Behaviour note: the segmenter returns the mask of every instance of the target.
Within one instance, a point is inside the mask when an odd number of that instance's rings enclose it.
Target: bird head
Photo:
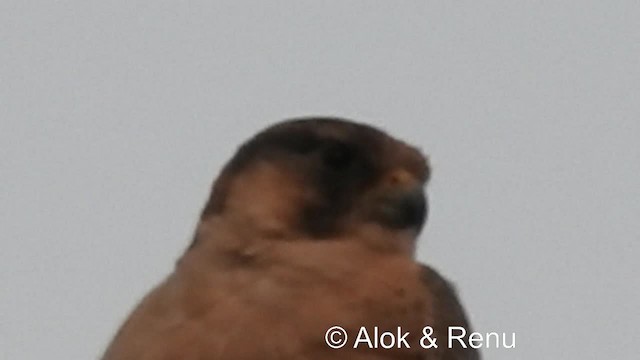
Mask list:
[[[213,186],[213,190],[202,214],[202,222],[214,218],[223,218],[247,229],[257,229],[263,237],[273,239],[307,239],[313,241],[344,238],[360,232],[364,229],[403,234],[414,239],[420,232],[427,217],[427,202],[424,189],[431,172],[426,158],[417,149],[371,126],[339,118],[301,118],[283,121],[265,129],[243,144],[223,169]]]

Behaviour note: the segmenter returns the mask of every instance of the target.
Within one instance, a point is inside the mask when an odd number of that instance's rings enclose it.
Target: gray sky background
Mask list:
[[[640,3],[636,1],[180,1],[5,1],[0,2],[0,355],[1,359],[96,359],[134,303],[169,272],[188,242],[212,180],[239,143],[268,124],[286,117],[314,114],[344,116],[375,124],[422,147],[432,158],[431,215],[419,248],[419,259],[437,267],[457,284],[477,331],[517,332],[516,350],[484,350],[486,359],[636,359],[639,316],[640,224]]]

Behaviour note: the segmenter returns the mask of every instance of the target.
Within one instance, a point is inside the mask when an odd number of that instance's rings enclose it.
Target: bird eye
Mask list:
[[[342,143],[334,144],[325,149],[323,154],[322,159],[325,165],[335,170],[341,170],[345,169],[350,166],[354,158],[354,149],[347,145]]]

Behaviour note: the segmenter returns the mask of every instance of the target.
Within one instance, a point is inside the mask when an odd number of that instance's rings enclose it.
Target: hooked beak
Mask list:
[[[420,232],[426,220],[428,208],[425,192],[422,187],[416,185],[409,188],[395,189],[382,196],[379,201],[379,221],[386,226],[391,228],[400,230],[411,229]]]

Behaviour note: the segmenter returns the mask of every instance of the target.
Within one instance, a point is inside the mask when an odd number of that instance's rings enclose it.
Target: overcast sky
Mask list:
[[[421,147],[431,157],[434,167],[429,221],[420,241],[418,259],[433,265],[456,283],[477,332],[517,332],[516,350],[484,350],[485,359],[636,359],[640,296],[640,144],[640,3],[636,1],[176,1],[4,1],[0,2],[0,338],[0,359],[97,359],[134,303],[169,272],[189,241],[214,177],[239,143],[267,125],[283,118],[310,114],[343,116],[374,124]]]

